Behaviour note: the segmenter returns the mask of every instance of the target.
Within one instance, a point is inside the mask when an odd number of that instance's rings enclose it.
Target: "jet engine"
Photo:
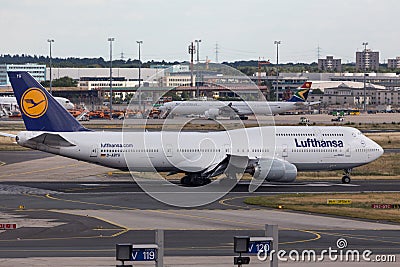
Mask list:
[[[216,119],[217,116],[221,114],[220,113],[219,109],[213,108],[210,109],[206,111],[205,112],[205,118],[210,119]]]
[[[260,179],[272,182],[291,182],[295,181],[297,174],[297,170],[296,166],[286,161],[278,159],[261,159],[254,165],[254,171],[253,178]]]

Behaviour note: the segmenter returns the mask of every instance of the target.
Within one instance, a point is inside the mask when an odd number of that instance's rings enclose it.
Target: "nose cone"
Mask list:
[[[384,151],[384,149],[378,144],[376,144],[378,151],[378,158],[383,155]]]
[[[384,152],[383,148],[378,144],[375,142],[371,140],[370,141],[371,143],[372,153],[370,153],[372,156],[372,160],[375,160],[382,156]]]

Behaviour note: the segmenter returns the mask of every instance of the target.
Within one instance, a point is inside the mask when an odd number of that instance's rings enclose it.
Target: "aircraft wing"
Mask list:
[[[227,104],[229,105],[225,105],[219,108],[220,113],[223,114],[230,114],[234,113],[238,114],[239,112],[240,111],[236,108],[232,106],[232,103]]]
[[[205,174],[209,177],[214,177],[222,174],[226,172],[231,172],[233,173],[237,171],[240,172],[244,172],[248,166],[249,164],[249,158],[246,156],[239,156],[227,154],[227,155],[222,161],[214,163],[215,164],[210,165],[207,169],[203,171],[203,174]]]
[[[305,105],[312,106],[312,105],[316,105],[321,103],[321,101],[317,101],[313,102],[305,102]]]
[[[43,133],[39,135],[28,140],[36,143],[40,143],[48,146],[55,147],[63,147],[76,146],[76,145],[70,142],[58,134],[47,133]]]

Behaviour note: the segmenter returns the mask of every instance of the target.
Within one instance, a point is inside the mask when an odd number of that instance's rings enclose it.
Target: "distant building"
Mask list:
[[[379,52],[370,50],[371,49],[367,49],[365,50],[360,52],[356,52],[356,70],[361,71],[365,69],[368,70],[375,70],[375,71],[379,70]]]
[[[341,59],[334,59],[333,56],[327,56],[326,59],[318,59],[318,69],[322,71],[334,71],[341,72],[342,70],[342,68]]]
[[[104,88],[109,88],[110,86],[109,77],[81,77],[78,84],[78,87],[83,90],[98,90]],[[138,86],[138,81],[131,83],[127,85],[127,80],[123,77],[113,77],[112,83],[113,87],[123,87],[134,86]]]
[[[391,69],[399,69],[400,67],[400,57],[396,57],[396,59],[388,59],[388,68]]]
[[[311,93],[308,98],[310,102],[319,101],[324,105],[329,106],[339,106],[351,108],[357,108],[362,109],[364,102],[364,90],[362,82],[325,82],[327,87],[323,86],[323,94],[315,94]],[[374,108],[381,105],[389,105],[400,106],[400,91],[393,89],[386,89],[382,86],[372,84],[368,83],[366,87],[366,103]],[[322,84],[313,84],[313,86],[321,87]]]
[[[66,76],[71,78],[75,80],[80,80],[81,77],[109,77],[110,68],[54,68],[53,66],[52,71],[53,80],[61,78]],[[139,68],[113,68],[113,77],[123,77],[129,80],[137,80],[139,76]],[[151,82],[157,81],[160,77],[164,76],[164,69],[159,69],[141,68],[141,78],[142,82],[148,81]],[[49,77],[49,67],[47,70],[48,77]]]
[[[103,96],[109,97],[110,82],[109,77],[81,77],[78,83],[79,89],[85,91],[96,91],[103,92]],[[125,99],[128,94],[135,94],[139,87],[139,79],[129,79],[129,80],[124,77],[113,77],[112,82],[113,90],[113,94],[118,98]],[[157,82],[141,81],[142,91],[144,88],[153,87],[155,88],[157,86]]]
[[[40,82],[46,80],[46,65],[30,64],[23,64],[19,65],[15,64],[3,64],[1,65],[0,66],[0,86],[9,86],[11,85],[7,74],[8,71],[26,71],[30,73],[36,80]]]
[[[167,87],[189,86],[194,86],[195,81],[196,77],[197,76],[193,75],[193,84],[191,84],[191,76],[189,75],[174,75],[172,76],[166,76],[162,77],[162,86]]]

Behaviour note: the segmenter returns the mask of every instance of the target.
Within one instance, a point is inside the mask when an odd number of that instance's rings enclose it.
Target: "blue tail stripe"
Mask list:
[[[13,90],[22,114],[26,129],[32,131],[68,132],[87,131],[87,129],[80,124],[70,113],[47,92],[28,72],[10,71],[8,74]],[[31,99],[35,97],[29,97],[29,93],[33,96],[43,98],[38,100]]]

